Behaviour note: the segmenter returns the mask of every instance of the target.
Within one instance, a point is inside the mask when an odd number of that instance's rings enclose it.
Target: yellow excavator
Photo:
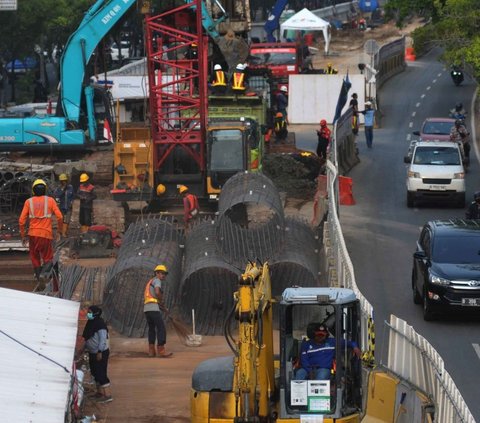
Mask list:
[[[347,346],[360,342],[360,305],[352,290],[340,288],[306,288],[294,287],[286,289],[278,302],[272,298],[269,268],[266,262],[262,265],[249,264],[238,281],[238,290],[234,295],[234,306],[225,327],[225,337],[235,356],[208,360],[202,363],[195,369],[192,379],[191,405],[192,423],[223,422],[245,423],[270,422],[360,422],[362,403],[362,386],[361,363]],[[330,340],[331,346],[335,345],[335,354],[330,376],[327,380],[296,380],[296,373],[299,367],[302,343],[306,341],[315,325],[324,325],[334,341]],[[279,312],[279,356],[274,355],[274,310]],[[238,324],[238,340],[233,337],[233,320]]]
[[[362,321],[367,319],[353,290],[343,288],[299,287],[286,288],[279,300],[272,298],[269,265],[248,264],[238,283],[238,289],[234,294],[234,304],[224,327],[226,340],[234,356],[210,359],[199,364],[192,375],[191,406],[191,423],[408,423],[432,423],[435,417],[435,405],[431,398],[385,369],[372,369],[373,349],[365,351],[361,361],[353,353],[356,346],[367,340],[361,334]],[[301,355],[312,345],[309,341],[319,326],[324,326],[329,333],[328,345],[334,349],[332,367],[326,378],[304,380],[300,377]],[[278,319],[273,318],[274,312]]]

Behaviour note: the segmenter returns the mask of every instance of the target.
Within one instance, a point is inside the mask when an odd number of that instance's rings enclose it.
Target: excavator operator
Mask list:
[[[309,379],[318,380],[329,380],[333,363],[335,356],[335,346],[336,342],[335,338],[329,336],[328,328],[325,325],[317,323],[310,323],[307,329],[307,335],[309,339],[302,342],[300,359],[301,367],[296,371],[295,380],[305,380]],[[353,349],[353,353],[356,357],[361,358],[361,351],[356,343],[352,341],[346,341],[342,339],[342,348],[346,346]]]

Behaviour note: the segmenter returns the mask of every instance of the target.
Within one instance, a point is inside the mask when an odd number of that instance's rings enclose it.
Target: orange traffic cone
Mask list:
[[[355,205],[356,203],[353,197],[352,186],[353,188],[353,183],[352,178],[341,176],[339,176],[340,203],[340,205]]]

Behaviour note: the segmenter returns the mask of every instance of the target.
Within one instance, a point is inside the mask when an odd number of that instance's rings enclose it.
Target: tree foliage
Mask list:
[[[396,16],[398,25],[402,25],[408,15],[420,14],[428,18],[428,23],[424,26],[415,30],[412,34],[416,54],[421,54],[434,46],[441,46],[444,50],[442,58],[447,64],[456,64],[470,67],[476,77],[480,76],[480,35],[478,31],[480,24],[480,0],[389,0],[386,7],[391,16]]]

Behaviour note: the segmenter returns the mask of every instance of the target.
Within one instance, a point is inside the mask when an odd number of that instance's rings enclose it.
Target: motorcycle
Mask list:
[[[463,107],[462,103],[457,103],[454,108],[450,109],[449,112],[449,117],[458,120],[462,121],[462,123],[465,127],[465,121],[467,116],[467,112]]]
[[[455,66],[453,66],[451,71],[450,74],[453,81],[456,86],[458,86],[463,82],[464,78],[463,72],[459,67]]]

